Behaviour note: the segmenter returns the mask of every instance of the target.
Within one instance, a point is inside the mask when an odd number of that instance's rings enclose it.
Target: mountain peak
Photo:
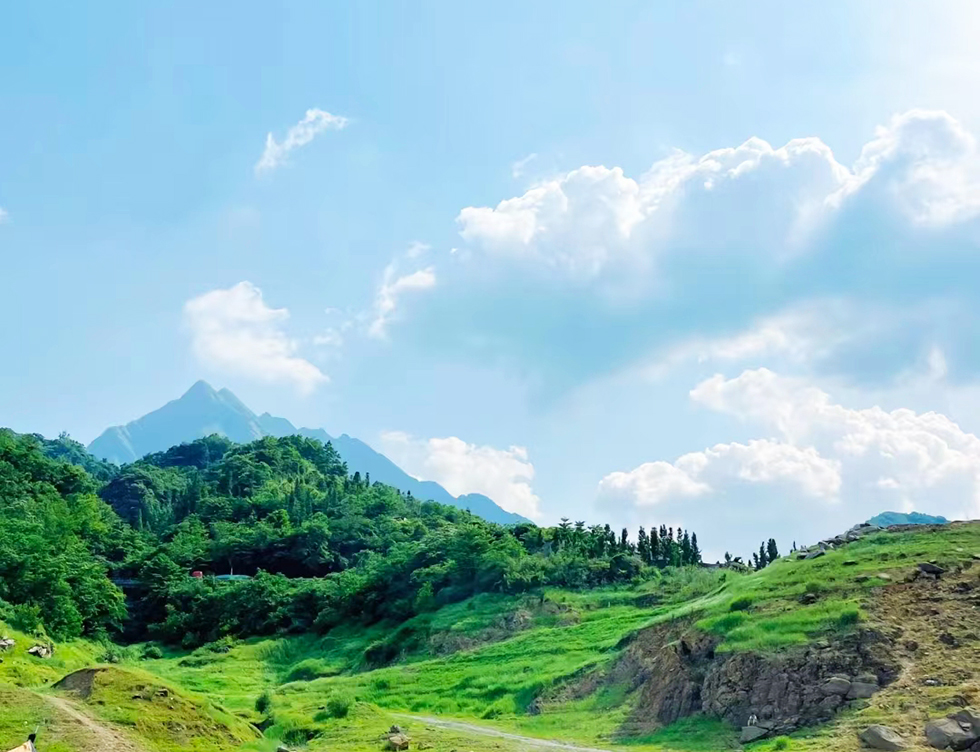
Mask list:
[[[370,475],[373,480],[411,493],[416,499],[429,500],[470,510],[485,519],[505,524],[523,521],[521,516],[503,510],[490,499],[480,494],[470,494],[457,498],[436,482],[421,480],[411,476],[363,441],[345,434],[335,438],[322,429],[297,428],[287,419],[271,415],[267,412],[257,415],[225,387],[217,391],[206,381],[199,380],[181,397],[146,415],[125,425],[109,428],[89,445],[89,452],[97,457],[121,464],[132,462],[145,455],[213,434],[219,434],[237,443],[247,443],[265,436],[283,437],[297,434],[326,443],[331,442],[351,471]]]
[[[204,380],[198,380],[184,393],[180,399],[192,398],[213,397],[218,394],[210,384]]]

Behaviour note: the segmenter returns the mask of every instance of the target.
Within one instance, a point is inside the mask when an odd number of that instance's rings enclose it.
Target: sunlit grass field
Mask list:
[[[698,752],[737,748],[735,731],[710,718],[694,717],[642,737],[626,738],[620,732],[637,698],[624,687],[606,683],[584,698],[549,704],[539,715],[529,712],[530,703],[543,692],[612,665],[638,630],[674,619],[719,636],[718,651],[776,651],[853,630],[872,618],[868,606],[878,587],[903,581],[918,562],[961,563],[980,553],[980,523],[941,529],[875,534],[811,561],[787,556],[760,572],[741,574],[726,570],[680,569],[632,586],[575,592],[554,590],[519,596],[485,594],[417,617],[401,625],[348,623],[324,635],[230,641],[189,652],[164,650],[162,659],[142,659],[142,645],[115,651],[122,660],[129,681],[157,681],[180,690],[205,724],[214,719],[220,728],[235,728],[242,749],[271,750],[280,742],[312,749],[380,749],[379,735],[394,721],[409,726],[414,737],[469,750],[509,749],[511,743],[433,727],[407,716],[455,719],[538,737],[601,747]],[[41,662],[15,651],[0,664],[0,680],[12,711],[0,715],[0,740],[16,737],[38,712],[37,695],[13,687],[43,692],[66,673],[104,658],[105,646],[78,642],[59,646],[53,659]],[[883,706],[840,716],[834,725],[756,744],[754,749],[849,749],[857,724],[892,713]],[[143,709],[132,704],[129,685],[120,679],[91,712],[104,720],[139,731]],[[168,751],[164,731],[144,731],[152,750]],[[249,731],[238,723],[260,724],[265,738],[248,741]],[[221,742],[188,749],[234,749],[227,734]],[[813,604],[801,605],[801,595],[816,595]],[[20,635],[17,650],[25,649],[30,638]]]

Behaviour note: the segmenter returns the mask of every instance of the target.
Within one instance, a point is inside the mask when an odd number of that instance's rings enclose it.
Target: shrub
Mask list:
[[[307,681],[311,681],[318,678],[329,675],[334,672],[320,660],[311,658],[301,661],[294,666],[286,677],[286,682]]]
[[[332,694],[326,703],[326,710],[332,718],[343,718],[347,716],[355,701],[353,697],[346,693],[339,692]]]
[[[204,650],[212,653],[223,654],[228,653],[236,645],[236,640],[228,635],[208,643],[201,647]]]
[[[841,630],[846,630],[858,624],[860,620],[860,613],[857,608],[851,608],[842,612],[837,619],[837,627]]]
[[[142,652],[142,659],[153,660],[164,658],[162,650],[159,646],[150,644],[145,646]]]
[[[790,749],[791,741],[788,737],[783,736],[781,737],[777,737],[774,741],[772,747],[773,750],[785,750]]]
[[[261,714],[266,714],[271,709],[272,703],[272,697],[268,691],[265,691],[257,697],[254,706],[256,711]]]
[[[808,581],[805,586],[805,592],[809,594],[818,594],[822,592],[824,588],[819,582],[815,581]]]
[[[116,664],[132,658],[132,651],[128,649],[114,645],[110,645],[99,655],[98,662],[112,664]]]
[[[514,708],[513,700],[506,698],[500,698],[486,708],[480,716],[484,719],[493,719],[512,712]]]
[[[741,597],[733,600],[729,607],[729,611],[733,612],[740,611],[747,611],[753,604],[753,600],[748,597]]]
[[[21,604],[11,606],[8,620],[9,624],[12,628],[30,635],[37,635],[43,632],[40,607],[35,605]]]

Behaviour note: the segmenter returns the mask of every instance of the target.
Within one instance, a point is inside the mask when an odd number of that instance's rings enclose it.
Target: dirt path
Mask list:
[[[393,713],[392,716],[418,721],[436,727],[479,735],[504,739],[520,743],[529,747],[568,750],[575,752],[611,752],[605,749],[576,745],[563,742],[524,736],[470,723],[445,720],[434,717]]]
[[[41,695],[47,702],[81,725],[93,735],[95,743],[92,747],[103,752],[144,752],[143,748],[136,745],[121,733],[100,723],[84,713],[70,700],[60,697],[49,695]]]

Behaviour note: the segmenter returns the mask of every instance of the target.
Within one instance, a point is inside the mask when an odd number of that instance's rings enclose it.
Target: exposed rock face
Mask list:
[[[606,679],[615,683],[627,675],[641,692],[635,711],[622,733],[635,733],[672,723],[681,718],[701,712],[720,718],[754,738],[789,732],[802,726],[825,721],[850,702],[865,698],[898,676],[899,667],[891,652],[891,643],[875,631],[867,630],[842,638],[831,648],[824,643],[767,657],[753,653],[715,654],[717,638],[674,624],[656,626],[638,635]],[[591,679],[589,691],[594,690],[600,681]]]
[[[888,642],[876,632],[867,630],[841,640],[832,647],[822,649],[815,646],[770,657],[765,657],[750,653],[735,654],[716,664],[706,674],[701,691],[703,711],[722,718],[734,725],[739,725],[752,715],[771,725],[773,732],[781,732],[828,719],[849,700],[868,697],[882,685],[891,682],[898,674],[898,665],[891,656]]]
[[[872,725],[860,733],[859,737],[864,744],[872,749],[885,750],[888,752],[896,752],[907,749],[909,745],[899,734],[892,729],[888,727],[880,725]]]

